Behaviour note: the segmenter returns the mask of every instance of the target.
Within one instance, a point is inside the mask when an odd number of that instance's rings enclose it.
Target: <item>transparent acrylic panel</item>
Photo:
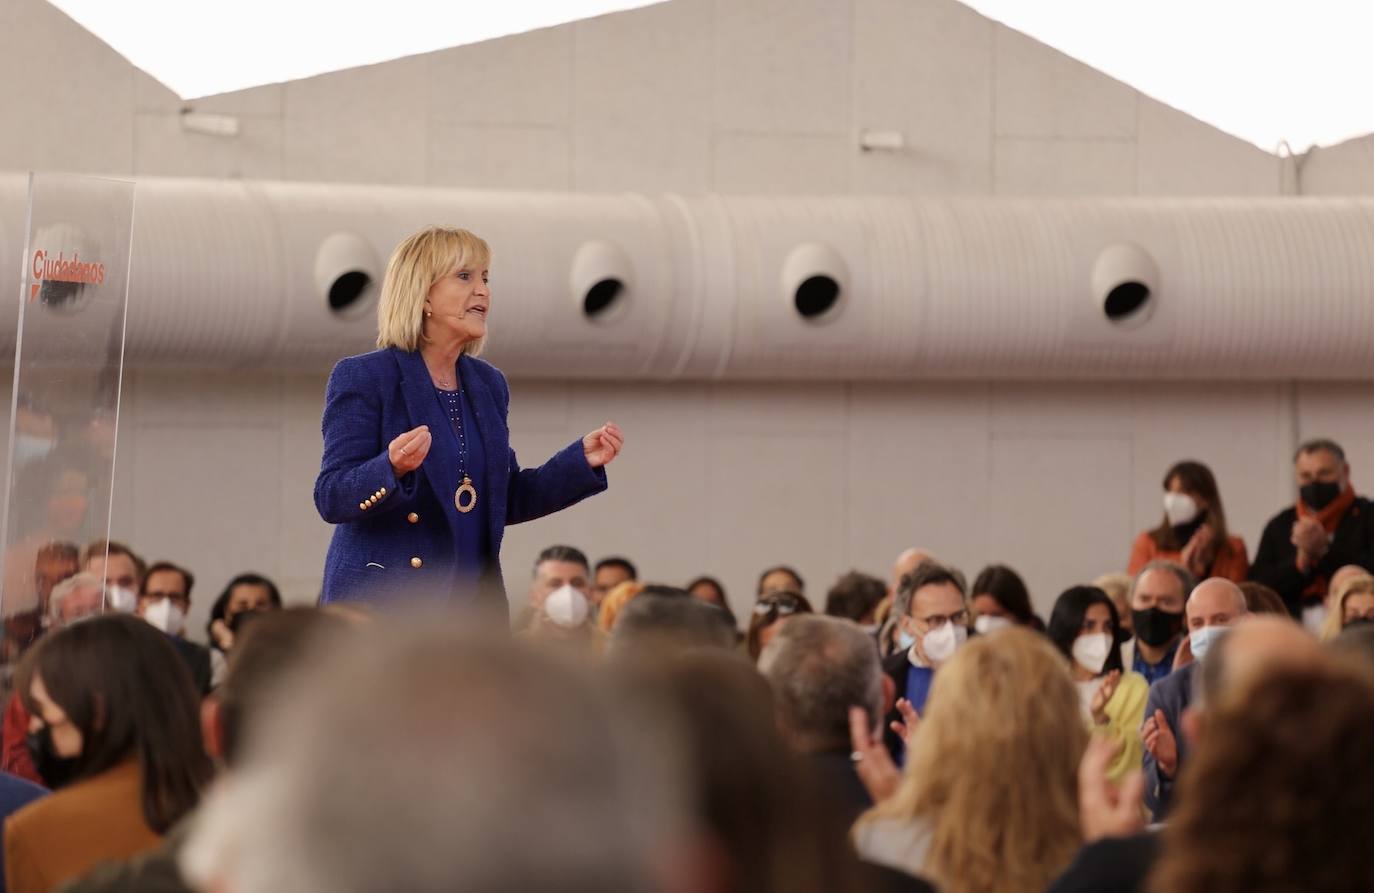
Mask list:
[[[0,570],[0,609],[6,631],[0,661],[11,662],[46,629],[98,612],[116,599],[99,585],[62,592],[61,581],[77,573],[78,553],[90,542],[108,538],[123,353],[134,194],[133,182],[70,175],[32,174],[29,181],[27,240],[23,260],[12,400]],[[64,598],[50,599],[55,586]]]

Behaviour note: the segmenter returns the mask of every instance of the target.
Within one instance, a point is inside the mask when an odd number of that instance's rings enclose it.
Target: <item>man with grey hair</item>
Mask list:
[[[1123,666],[1140,674],[1151,684],[1171,673],[1184,630],[1184,603],[1195,584],[1194,576],[1181,565],[1171,561],[1157,560],[1147,564],[1136,574],[1128,595],[1135,639],[1122,648]]]
[[[778,723],[791,746],[805,757],[837,812],[851,821],[873,804],[851,761],[849,708],[861,706],[869,717],[883,717],[893,698],[892,682],[883,673],[873,639],[852,621],[821,615],[797,615],[787,622],[760,655],[759,668],[773,689]]]
[[[1189,752],[1187,738],[1179,735],[1181,717],[1192,701],[1197,670],[1213,646],[1228,629],[1247,615],[1247,607],[1243,593],[1233,582],[1222,578],[1211,578],[1198,585],[1189,596],[1186,607],[1188,631],[1188,647],[1194,660],[1151,685],[1140,735],[1144,744],[1145,804],[1157,821],[1162,821],[1170,805],[1174,781]]]
[[[518,890],[576,893],[698,888],[684,879],[665,876],[669,865],[692,868],[672,847],[681,845],[683,763],[672,731],[624,703],[592,669],[558,653],[431,624],[428,629],[378,630],[367,641],[325,656],[282,690],[250,735],[241,769],[206,806],[181,861],[194,887],[234,893],[375,893],[379,891],[496,893]]]
[[[1374,505],[1365,497],[1357,496],[1351,483],[1351,468],[1340,445],[1329,439],[1315,439],[1300,445],[1293,459],[1298,496],[1295,505],[1278,513],[1265,527],[1248,577],[1277,591],[1293,617],[1302,618],[1311,629],[1317,630],[1324,615],[1322,604],[1329,579],[1341,566],[1355,564],[1374,572]]]
[[[103,607],[102,592],[104,581],[94,573],[82,572],[66,579],[54,586],[49,599],[49,628],[53,630],[101,613]]]

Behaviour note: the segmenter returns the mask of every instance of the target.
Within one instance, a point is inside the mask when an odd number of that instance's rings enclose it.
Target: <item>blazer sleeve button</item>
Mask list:
[[[417,513],[412,512],[407,515],[408,522],[413,524],[418,523],[420,519]]]
[[[361,502],[363,503],[359,503],[359,509],[364,511],[368,508],[368,504],[365,502]]]
[[[412,567],[418,569],[422,567],[423,563],[420,557],[412,557],[410,561]]]

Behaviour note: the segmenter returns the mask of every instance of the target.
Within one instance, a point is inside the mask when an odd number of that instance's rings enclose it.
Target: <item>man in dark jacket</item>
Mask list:
[[[873,803],[851,761],[849,713],[851,706],[862,706],[870,717],[882,716],[893,700],[893,687],[884,675],[872,640],[859,626],[847,620],[819,615],[801,615],[790,618],[760,655],[759,668],[772,687],[779,724],[790,745],[799,753],[829,803],[829,812],[842,817],[845,829]]]
[[[1299,497],[1295,506],[1282,511],[1266,525],[1250,573],[1251,579],[1269,586],[1280,594],[1293,617],[1303,619],[1308,625],[1319,624],[1322,603],[1330,576],[1342,566],[1353,564],[1374,570],[1374,508],[1368,499],[1356,495],[1351,483],[1350,468],[1342,448],[1332,440],[1320,439],[1302,444],[1294,458]]]

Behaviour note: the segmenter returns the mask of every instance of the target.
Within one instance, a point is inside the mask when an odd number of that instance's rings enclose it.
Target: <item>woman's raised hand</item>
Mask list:
[[[606,425],[588,434],[583,440],[584,452],[589,465],[593,468],[603,467],[615,458],[623,447],[624,435],[620,428],[609,421]]]
[[[388,455],[397,479],[418,468],[426,457],[432,442],[432,437],[428,427],[422,425],[398,436],[389,443]]]

